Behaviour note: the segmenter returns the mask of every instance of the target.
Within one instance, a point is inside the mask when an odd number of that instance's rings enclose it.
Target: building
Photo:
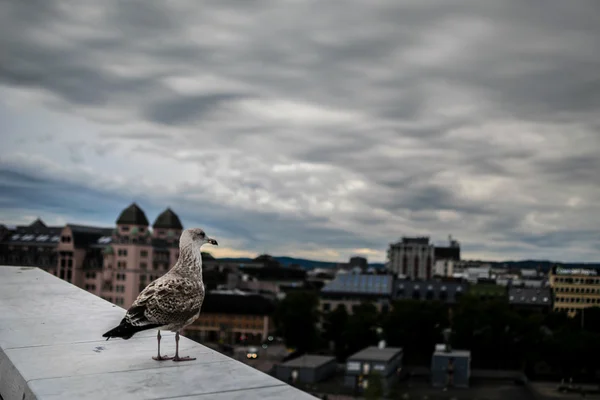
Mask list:
[[[104,250],[111,241],[112,237],[113,229],[68,224],[60,231],[60,241],[57,246],[58,261],[54,268],[50,268],[49,271],[60,278],[85,289],[98,295],[100,287],[97,283],[98,277],[98,273],[102,270],[104,255]]]
[[[572,267],[554,266],[551,270],[548,276],[553,298],[553,309],[557,311],[565,311],[571,316],[576,315],[578,311],[588,307],[600,306],[600,271],[594,268]]]
[[[212,291],[207,293],[202,306],[202,311],[199,317],[193,324],[188,326],[185,331],[191,337],[197,337],[200,341],[218,342],[226,344],[257,344],[264,341],[273,334],[275,329],[272,316],[275,310],[275,305],[273,301],[259,294],[245,292],[238,290],[228,290],[226,291]]]
[[[431,382],[434,387],[457,387],[464,388],[469,387],[469,383],[471,372],[471,353],[467,350],[447,350],[446,344],[438,344],[432,356],[431,369]]]
[[[29,226],[18,226],[13,229],[4,227],[0,241],[0,264],[19,266],[37,266],[63,279],[124,308],[128,308],[143,288],[169,270],[177,260],[179,249],[179,240],[183,227],[177,215],[169,207],[159,215],[150,229],[148,220],[144,212],[137,204],[133,203],[119,214],[115,227],[107,228],[69,224],[59,227],[50,227],[38,218]]]
[[[468,290],[468,284],[460,281],[421,281],[399,280],[395,282],[395,290],[393,296],[394,300],[409,300],[438,301],[449,304],[455,304]]]
[[[52,270],[58,265],[58,258],[57,249],[60,239],[60,235],[63,227],[55,226],[48,227],[42,220],[38,218],[31,224],[27,226],[18,226],[13,229],[2,225],[0,241],[0,265],[23,266],[32,266],[39,267],[47,271]]]
[[[393,276],[389,275],[346,274],[340,274],[333,280],[328,283],[321,289],[320,296],[320,312],[327,312],[332,311],[340,305],[346,308],[348,313],[352,314],[355,307],[364,302],[372,302],[380,312],[386,312],[389,308],[393,292]]]
[[[433,268],[435,257],[435,246],[429,242],[429,237],[418,237],[410,238],[404,236],[400,242],[390,244],[390,247],[388,251],[389,267],[392,273],[406,278],[429,280],[433,277]]]
[[[549,312],[552,308],[552,296],[550,288],[511,287],[510,287],[509,286],[508,293],[509,305],[515,309],[536,311],[541,312]]]
[[[169,208],[158,216],[153,225],[153,229],[149,230],[149,222],[144,212],[137,204],[134,203],[121,212],[118,218],[109,243],[104,249],[104,258],[100,274],[93,274],[91,270],[85,281],[85,285],[96,285],[97,289],[96,294],[111,302],[126,308],[130,307],[140,291],[152,281],[163,275],[176,263],[179,253],[179,240],[183,227],[177,215]]]
[[[310,384],[323,381],[331,377],[336,373],[337,365],[335,357],[316,355],[304,355],[275,366],[275,374],[276,378],[290,384],[301,383],[306,383]]]
[[[344,385],[355,389],[361,392],[368,385],[369,379],[373,379],[374,374],[382,380],[382,384],[385,394],[397,378],[402,366],[403,349],[395,347],[381,347],[371,346],[360,351],[348,357],[346,364],[346,368],[344,380]]]
[[[460,243],[449,236],[449,246],[436,246],[434,249],[434,257],[435,261],[434,266],[434,275],[442,277],[451,277],[454,272],[454,267],[460,260]]]

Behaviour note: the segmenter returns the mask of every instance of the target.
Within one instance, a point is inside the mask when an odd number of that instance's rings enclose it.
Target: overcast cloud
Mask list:
[[[372,261],[384,261],[387,245],[405,235],[423,234],[440,243],[451,234],[462,243],[464,258],[507,259],[537,258],[570,261],[600,261],[600,14],[600,1],[397,0],[343,1],[191,1],[1,1],[0,5],[0,222],[28,223],[37,215],[52,223],[113,224],[119,212],[135,199],[152,219],[168,205],[181,215],[185,226],[200,225],[224,244],[215,255],[277,254],[341,261],[354,254],[364,254]]]

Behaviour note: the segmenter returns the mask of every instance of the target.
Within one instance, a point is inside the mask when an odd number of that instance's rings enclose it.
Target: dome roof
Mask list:
[[[155,221],[153,225],[153,229],[183,229],[182,223],[176,213],[175,213],[169,208],[168,208],[160,214]]]
[[[136,225],[141,225],[148,226],[149,224],[148,220],[144,212],[136,203],[132,203],[131,205],[124,210],[122,212],[117,220],[117,225],[127,225],[131,224]]]

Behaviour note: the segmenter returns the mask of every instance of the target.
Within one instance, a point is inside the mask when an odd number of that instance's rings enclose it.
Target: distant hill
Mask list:
[[[531,269],[535,269],[539,267],[543,272],[548,272],[554,264],[559,264],[565,267],[576,268],[589,268],[600,269],[600,263],[565,263],[543,260],[499,261],[501,262],[492,261],[472,260],[473,261],[489,264],[493,267],[498,268]],[[295,264],[307,270],[318,268],[335,268],[340,264],[344,264],[344,262],[331,262],[305,259],[283,256],[274,256],[273,258],[283,265],[281,266],[288,267]],[[224,262],[243,263],[252,261],[252,258],[221,258],[217,259]],[[384,263],[369,263],[369,267],[380,268],[384,267]]]
[[[317,268],[331,269],[336,268],[339,264],[343,264],[343,262],[330,262],[297,258],[284,256],[274,256],[273,259],[278,261],[283,267],[288,267],[294,264],[298,265],[304,269],[309,270]],[[250,262],[254,259],[250,258],[219,258],[218,261],[237,263],[245,263]],[[379,268],[383,268],[384,264],[382,263],[370,263],[369,267]]]

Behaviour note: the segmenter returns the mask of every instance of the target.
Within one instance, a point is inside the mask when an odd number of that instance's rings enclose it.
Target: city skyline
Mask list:
[[[217,257],[242,257],[265,253],[333,262],[361,254],[374,262],[385,262],[388,245],[403,236],[429,236],[438,244],[451,235],[461,243],[462,258],[492,260],[545,259],[566,262],[600,262],[600,229],[595,219],[600,198],[597,182],[600,118],[600,60],[597,53],[599,4],[591,0],[567,4],[552,0],[539,7],[518,2],[413,0],[319,4],[310,2],[209,2],[201,7],[191,1],[160,4],[80,1],[67,7],[58,2],[7,2],[0,5],[0,42],[4,52],[0,67],[0,222],[27,225],[39,216],[49,225],[72,223],[111,227],[123,207],[136,201],[152,219],[168,206],[178,213],[185,227],[200,226],[219,240],[220,248],[209,250]]]

